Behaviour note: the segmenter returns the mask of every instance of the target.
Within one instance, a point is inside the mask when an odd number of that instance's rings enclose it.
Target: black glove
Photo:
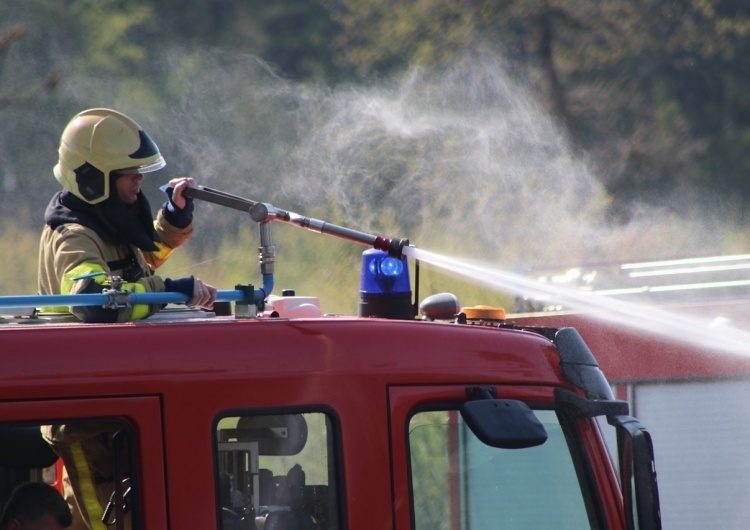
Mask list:
[[[171,279],[167,278],[164,280],[166,292],[177,292],[185,294],[190,298],[193,296],[195,281],[194,276],[177,279]]]

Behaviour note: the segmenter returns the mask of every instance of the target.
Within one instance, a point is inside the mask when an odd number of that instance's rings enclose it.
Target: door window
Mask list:
[[[216,430],[218,473],[217,479],[221,526],[223,530],[253,529],[266,527],[295,528],[306,530],[334,530],[339,528],[339,508],[333,422],[328,414],[321,412],[233,415],[219,419]]]
[[[92,530],[139,528],[137,489],[133,431],[129,424],[120,420],[88,420],[75,419],[59,423],[0,423],[0,503],[4,509],[16,488],[27,482],[43,482],[55,487],[71,508],[72,521],[86,521]]]
[[[532,528],[578,529],[592,527],[586,502],[563,426],[554,411],[538,410],[533,411],[547,431],[548,439],[542,445],[519,449],[501,449],[488,446],[476,438],[456,410],[417,412],[411,417],[408,430],[414,526],[417,530],[439,529],[468,530],[494,527],[521,530]]]
[[[72,507],[74,527],[82,528],[86,518],[92,530],[117,530],[167,527],[162,431],[159,398],[152,395],[123,398],[76,399],[62,400],[10,401],[0,403],[0,508],[5,508],[15,488],[26,482],[44,482],[57,489]],[[144,499],[148,499],[149,509],[144,511]],[[144,438],[139,433],[149,433]]]

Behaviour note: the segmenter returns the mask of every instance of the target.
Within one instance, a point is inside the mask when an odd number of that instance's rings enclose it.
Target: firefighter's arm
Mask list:
[[[76,233],[72,230],[55,243],[55,269],[60,276],[60,294],[97,294],[108,288],[107,282],[111,271],[102,257],[104,253],[96,241],[82,233]],[[136,293],[151,292],[180,292],[189,297],[187,305],[211,309],[218,291],[213,287],[192,276],[178,279],[163,279],[159,276],[146,276],[135,282],[122,283],[121,289]],[[124,322],[146,318],[163,308],[161,304],[137,304],[132,306],[118,309],[105,308],[98,306],[87,306],[71,307],[70,312],[85,322],[97,322],[101,323]],[[82,276],[86,278],[76,280]]]
[[[159,251],[144,254],[145,258],[153,269],[157,268],[167,260],[172,251],[187,241],[192,234],[194,229],[192,224],[194,206],[193,199],[183,195],[184,190],[189,187],[197,187],[194,179],[187,177],[171,179],[168,184],[162,188],[168,199],[159,212],[155,221],[156,232],[161,236],[162,242],[158,243]],[[175,280],[165,279],[166,291],[175,291],[187,294],[190,298],[186,305],[212,309],[218,291],[212,286],[204,283],[200,280],[192,277]]]
[[[172,251],[186,242],[191,236],[194,230],[192,221],[194,204],[192,198],[182,197],[182,191],[187,187],[195,187],[195,181],[190,178],[172,179],[163,189],[167,196],[167,201],[160,210],[154,223],[155,229],[163,241],[157,243],[158,251],[145,253],[144,255],[149,264],[154,270],[161,266],[169,257]]]

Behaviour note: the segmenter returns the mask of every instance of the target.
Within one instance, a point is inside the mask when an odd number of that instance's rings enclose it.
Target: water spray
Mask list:
[[[657,307],[632,303],[602,295],[542,283],[486,265],[469,262],[408,246],[403,254],[505,292],[511,292],[521,295],[535,294],[550,295],[557,299],[564,300],[568,306],[574,309],[588,310],[592,318],[671,338],[685,343],[699,346],[708,350],[724,352],[745,357],[749,356],[750,333],[739,329],[730,327],[712,328],[701,319],[673,313]]]

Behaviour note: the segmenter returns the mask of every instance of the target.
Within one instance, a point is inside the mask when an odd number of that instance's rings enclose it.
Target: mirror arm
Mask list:
[[[498,392],[497,387],[481,386],[474,386],[472,387],[467,387],[466,392],[467,398],[474,400],[481,399],[493,399],[497,398]]]
[[[626,401],[614,400],[592,400],[584,398],[574,392],[560,388],[556,388],[555,393],[556,403],[560,408],[571,411],[576,417],[583,418],[590,418],[598,416],[620,416],[629,414],[629,406]]]

